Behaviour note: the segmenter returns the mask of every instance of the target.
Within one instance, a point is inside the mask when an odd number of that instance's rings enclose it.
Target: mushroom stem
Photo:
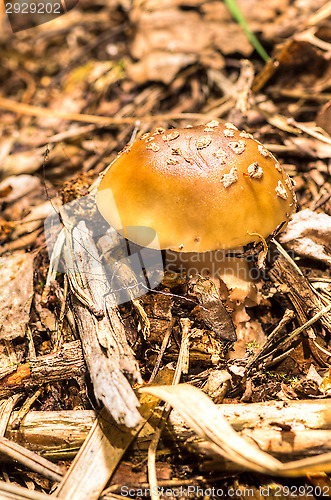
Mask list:
[[[165,271],[172,273],[179,272],[181,275],[191,277],[199,274],[205,277],[209,277],[214,282],[222,300],[225,301],[232,311],[232,318],[236,327],[237,341],[234,345],[234,349],[229,358],[239,358],[244,357],[247,343],[254,341],[258,343],[263,342],[264,336],[263,332],[259,324],[255,323],[251,325],[251,320],[249,315],[247,314],[246,307],[253,307],[260,303],[260,293],[256,285],[258,281],[253,273],[253,269],[249,261],[245,258],[233,257],[234,253],[242,254],[243,248],[238,248],[230,250],[218,250],[202,253],[191,253],[177,252],[170,250],[166,250],[165,257]]]
[[[165,270],[171,273],[178,272],[182,275],[192,277],[198,274],[204,277],[208,277],[213,280],[222,297],[230,300],[234,302],[246,302],[246,305],[256,305],[255,294],[255,281],[249,261],[245,258],[233,257],[234,253],[242,253],[242,247],[230,250],[226,250],[220,249],[203,253],[193,252],[178,252],[167,249],[165,255]],[[251,298],[251,304],[248,302]]]

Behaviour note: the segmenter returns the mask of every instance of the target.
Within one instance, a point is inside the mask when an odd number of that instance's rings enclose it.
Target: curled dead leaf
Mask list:
[[[318,213],[305,209],[293,215],[285,231],[280,236],[280,242],[297,253],[302,256],[319,260],[331,266],[331,217],[322,213]]]
[[[266,474],[290,477],[297,477],[312,473],[331,471],[331,452],[287,463],[283,463],[270,455],[260,450],[258,446],[248,441],[237,433],[226,420],[211,399],[202,390],[187,384],[180,384],[175,386],[158,386],[141,388],[139,392],[152,394],[164,400],[172,406],[195,432],[207,442],[214,454],[232,461],[241,467]]]

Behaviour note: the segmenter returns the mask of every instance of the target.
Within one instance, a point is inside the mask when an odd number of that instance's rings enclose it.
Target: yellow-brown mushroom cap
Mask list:
[[[231,124],[222,125],[214,120],[205,125],[181,129],[157,130],[150,134],[146,134],[122,151],[110,166],[101,180],[97,195],[97,205],[104,218],[117,230],[131,226],[153,227],[158,236],[160,248],[186,252],[202,252],[219,249],[228,249],[248,244],[258,239],[257,234],[267,238],[280,224],[288,221],[295,208],[294,194],[291,181],[278,162],[266,149],[249,134],[239,131]],[[138,231],[134,239],[134,243],[145,244]]]

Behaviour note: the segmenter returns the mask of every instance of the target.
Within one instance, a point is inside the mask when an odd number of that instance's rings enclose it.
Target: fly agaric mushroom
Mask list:
[[[291,181],[274,156],[249,134],[238,130],[234,125],[213,120],[205,125],[170,130],[158,129],[152,133],[148,133],[122,151],[106,171],[98,187],[97,205],[104,218],[117,230],[130,226],[152,227],[156,232],[161,250],[165,248],[167,257],[166,269],[187,271],[189,275],[197,273],[213,277],[218,276],[226,283],[232,300],[241,300],[250,295],[252,281],[249,276],[249,269],[245,259],[226,258],[226,253],[270,235],[282,224],[286,225],[295,209],[294,191]],[[130,237],[136,244],[144,246],[144,231]]]

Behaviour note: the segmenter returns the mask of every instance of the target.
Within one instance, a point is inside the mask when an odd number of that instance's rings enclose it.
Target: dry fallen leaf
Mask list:
[[[44,160],[45,148],[39,148],[35,149],[32,149],[28,151],[21,152],[8,155],[3,161],[1,167],[2,172],[1,173],[3,177],[15,175],[32,173],[37,171],[42,165]]]
[[[318,213],[305,209],[293,215],[285,231],[280,236],[280,242],[297,253],[302,256],[319,260],[331,266],[331,217],[322,213]]]
[[[131,44],[131,54],[137,62],[133,64],[128,63],[127,68],[130,77],[139,83],[151,80],[169,84],[179,70],[195,62],[208,68],[219,70],[224,67],[224,56],[237,53],[247,58],[253,53],[253,48],[242,28],[233,18],[224,2],[197,0],[165,0],[159,1],[151,0],[133,2],[129,9],[126,0],[120,2],[128,12],[134,35]],[[261,0],[238,0],[238,6],[250,29],[257,33],[262,42],[272,40],[276,37],[292,35],[301,23],[322,4],[324,0],[316,0],[291,9],[289,0],[271,0],[261,8]]]
[[[40,184],[38,177],[30,175],[15,175],[8,177],[0,183],[0,203],[4,202],[7,204],[14,202],[21,198],[22,198],[31,192],[39,188]]]
[[[268,454],[262,451],[254,444],[241,437],[231,426],[222,415],[218,408],[206,394],[196,387],[185,384],[180,384],[176,386],[158,386],[141,388],[140,392],[154,395],[164,400],[177,410],[188,425],[202,438],[207,441],[209,447],[212,452],[231,461],[244,468],[265,474],[292,477],[302,476],[308,473],[327,472],[331,471],[331,453],[327,453],[313,457],[290,462],[285,464]]]

